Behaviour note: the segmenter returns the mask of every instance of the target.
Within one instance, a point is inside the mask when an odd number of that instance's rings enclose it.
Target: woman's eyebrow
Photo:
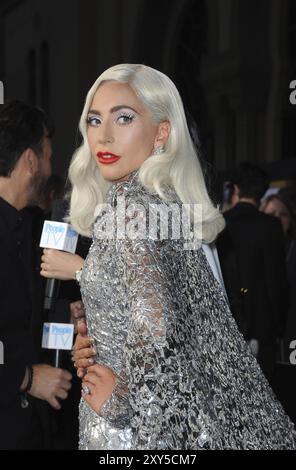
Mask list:
[[[110,111],[112,113],[114,113],[122,109],[129,109],[133,111],[137,114],[141,114],[138,111],[131,107],[132,106],[121,104],[123,105],[118,105],[111,108]],[[92,114],[101,115],[100,111],[99,110],[91,109],[88,112],[88,114]]]

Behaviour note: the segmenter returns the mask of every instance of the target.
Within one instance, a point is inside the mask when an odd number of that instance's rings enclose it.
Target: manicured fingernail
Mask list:
[[[89,364],[94,364],[94,360],[91,358],[89,358],[88,361]]]

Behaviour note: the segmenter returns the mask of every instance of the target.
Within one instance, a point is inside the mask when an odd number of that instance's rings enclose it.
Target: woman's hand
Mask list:
[[[93,357],[98,353],[94,347],[94,342],[92,338],[87,336],[87,328],[85,322],[79,322],[77,326],[77,331],[78,333],[76,337],[75,343],[73,347],[72,357],[73,359],[74,365],[77,369],[77,373],[78,377],[83,378],[86,372],[86,368],[89,368],[89,366],[94,364],[94,360]]]
[[[70,321],[74,326],[74,334],[78,333],[78,326],[81,322],[85,324],[85,311],[83,303],[81,300],[77,300],[79,301],[71,302],[70,305]]]
[[[97,413],[99,413],[103,404],[110,398],[112,393],[116,386],[117,382],[117,376],[113,373],[111,369],[100,364],[96,364],[90,367],[89,366],[83,381],[82,388],[82,397],[91,408]],[[89,393],[85,393],[86,390]]]
[[[41,260],[41,275],[46,278],[52,278],[62,280],[75,280],[75,272],[80,269],[81,269],[85,261],[78,255],[54,249],[44,249],[43,254]]]

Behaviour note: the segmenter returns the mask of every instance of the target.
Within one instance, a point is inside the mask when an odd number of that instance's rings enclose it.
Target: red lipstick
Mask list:
[[[109,164],[114,163],[120,159],[121,157],[114,154],[110,152],[98,152],[97,155],[99,162],[103,164]]]

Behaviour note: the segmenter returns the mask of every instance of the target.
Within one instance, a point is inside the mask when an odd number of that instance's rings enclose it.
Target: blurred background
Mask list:
[[[159,69],[170,76],[179,88],[194,131],[200,139],[203,158],[222,177],[241,161],[255,162],[267,169],[273,180],[282,185],[296,178],[296,107],[290,103],[290,84],[296,77],[296,0],[61,0],[0,0],[0,79],[4,84],[5,100],[17,98],[40,106],[50,113],[55,122],[53,171],[64,177],[74,149],[77,145],[77,125],[87,91],[100,73],[109,66],[123,62],[143,63]]]

